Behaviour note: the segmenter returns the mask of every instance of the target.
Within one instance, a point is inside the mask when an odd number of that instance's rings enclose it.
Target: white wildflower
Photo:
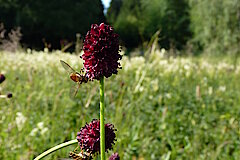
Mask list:
[[[37,123],[37,128],[35,128],[31,131],[30,136],[35,136],[37,133],[38,132],[42,135],[44,135],[48,130],[48,128],[46,127],[44,127],[44,122],[41,122]]]
[[[183,68],[188,71],[189,69],[190,71],[190,66],[187,64],[185,64]]]
[[[152,84],[153,91],[155,91],[155,92],[159,90],[159,84],[158,79],[154,79],[156,80],[151,81],[151,86]]]
[[[159,61],[159,63],[160,66],[165,66],[166,65],[167,66],[168,65],[168,61],[166,60],[163,60]]]
[[[170,93],[167,93],[165,94],[166,98],[170,99],[172,97]]]
[[[144,91],[144,87],[142,86],[139,87],[139,92],[143,92]]]
[[[27,118],[20,112],[17,112],[16,115],[16,119],[15,119],[18,130],[21,131],[23,127],[25,122],[26,122]]]
[[[219,89],[219,91],[224,92],[226,91],[226,86],[220,86]]]
[[[129,60],[132,62],[130,62],[132,66],[139,67],[144,67],[145,63],[145,58],[140,56],[138,57],[134,57]]]
[[[37,126],[39,129],[43,129],[44,127],[44,122],[39,122],[37,125]]]
[[[31,136],[35,136],[39,130],[38,128],[34,128],[30,133],[29,135]]]
[[[41,130],[40,134],[41,132],[41,135],[43,135],[49,130],[47,129],[49,128],[45,127]]]
[[[163,47],[160,51],[160,52],[164,57],[164,55],[166,51]]]
[[[4,69],[3,71],[2,69],[1,74],[6,74],[7,73]]]
[[[210,87],[208,89],[208,94],[211,95],[212,95],[213,91],[213,89],[214,88]]]
[[[44,48],[44,53],[48,53],[49,51],[49,49],[48,48]]]
[[[27,50],[28,55],[29,54],[33,52],[32,51],[29,47]]]
[[[22,147],[22,145],[20,144],[14,144],[11,148],[11,150],[16,150]]]

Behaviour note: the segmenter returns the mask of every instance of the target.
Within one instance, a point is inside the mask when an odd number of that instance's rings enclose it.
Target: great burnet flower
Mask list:
[[[12,93],[8,93],[7,96],[7,98],[12,98],[13,97]]]
[[[1,83],[6,79],[4,75],[2,74],[0,74],[0,83]]]
[[[91,154],[100,153],[100,121],[95,119],[88,124],[81,128],[80,132],[77,133],[77,138],[80,148]],[[116,130],[113,125],[108,123],[109,124],[105,124],[105,151],[112,149],[113,145],[114,145],[116,140],[116,136],[115,132]]]
[[[120,52],[119,47],[119,38],[118,34],[114,33],[113,27],[110,26],[103,23],[99,24],[101,25],[94,24],[91,26],[91,30],[87,32],[84,43],[83,49],[84,53],[82,57],[85,62],[84,63],[84,67],[86,70],[87,77],[91,79],[95,79],[99,80],[100,78],[104,76],[107,78],[111,76],[113,74],[117,74],[117,69],[121,68],[120,65],[119,60],[123,57],[118,53]]]
[[[119,157],[118,153],[113,153],[109,158],[109,160],[120,160],[120,155]]]

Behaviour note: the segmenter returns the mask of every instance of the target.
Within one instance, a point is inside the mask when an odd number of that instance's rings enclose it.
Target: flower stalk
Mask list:
[[[77,139],[75,139],[64,143],[58,144],[60,145],[55,146],[44,152],[35,158],[34,160],[39,160],[56,151],[60,149],[76,143],[78,143]]]
[[[103,75],[100,79],[100,146],[101,160],[105,160],[105,132],[104,117],[104,106],[105,108],[104,103],[104,78]]]

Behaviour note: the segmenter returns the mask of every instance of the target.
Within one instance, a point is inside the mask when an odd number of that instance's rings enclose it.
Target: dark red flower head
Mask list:
[[[1,83],[6,79],[4,75],[2,74],[0,74],[0,83]]]
[[[81,149],[92,154],[99,153],[100,153],[100,121],[95,119],[88,124],[81,128],[80,132],[77,133],[77,139]],[[112,124],[105,124],[105,151],[112,149],[112,148],[115,143],[114,141],[116,141],[116,136],[115,132],[116,130]]]
[[[12,98],[13,97],[12,93],[8,93],[7,96],[7,98]]]
[[[109,160],[120,160],[120,155],[119,157],[118,153],[116,153],[112,154],[109,158]]]
[[[83,60],[85,61],[84,64],[88,78],[92,79],[96,79],[99,80],[103,75],[107,78],[109,77],[113,74],[117,74],[117,69],[120,68],[120,63],[118,62],[122,57],[119,53],[119,38],[118,34],[114,33],[113,27],[110,26],[103,23],[99,24],[101,25],[94,24],[91,26],[91,30],[87,32],[84,43],[83,49],[84,53],[82,56]]]

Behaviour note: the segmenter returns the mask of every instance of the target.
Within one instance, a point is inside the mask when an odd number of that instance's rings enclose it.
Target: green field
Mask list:
[[[184,160],[188,159],[193,160],[240,160],[240,65],[235,70],[233,65],[224,58],[216,61],[203,57],[185,58],[164,58],[160,52],[156,51],[147,58],[141,57],[123,57],[122,64],[123,69],[119,73],[105,80],[106,106],[106,121],[114,124],[117,129],[117,141],[113,151],[119,152],[121,159],[126,160],[130,159],[163,160],[173,159]],[[32,159],[50,147],[75,138],[78,131],[84,124],[94,118],[99,118],[99,90],[97,81],[82,85],[75,99],[69,98],[69,90],[73,84],[58,60],[62,59],[72,65],[75,69],[80,70],[82,62],[78,56],[57,52],[51,53],[36,52],[32,53],[0,53],[0,72],[5,74],[7,80],[0,85],[0,93],[13,92],[13,99],[0,99],[0,159],[21,160]],[[78,146],[74,145],[60,150],[45,159],[67,158],[69,152]]]

